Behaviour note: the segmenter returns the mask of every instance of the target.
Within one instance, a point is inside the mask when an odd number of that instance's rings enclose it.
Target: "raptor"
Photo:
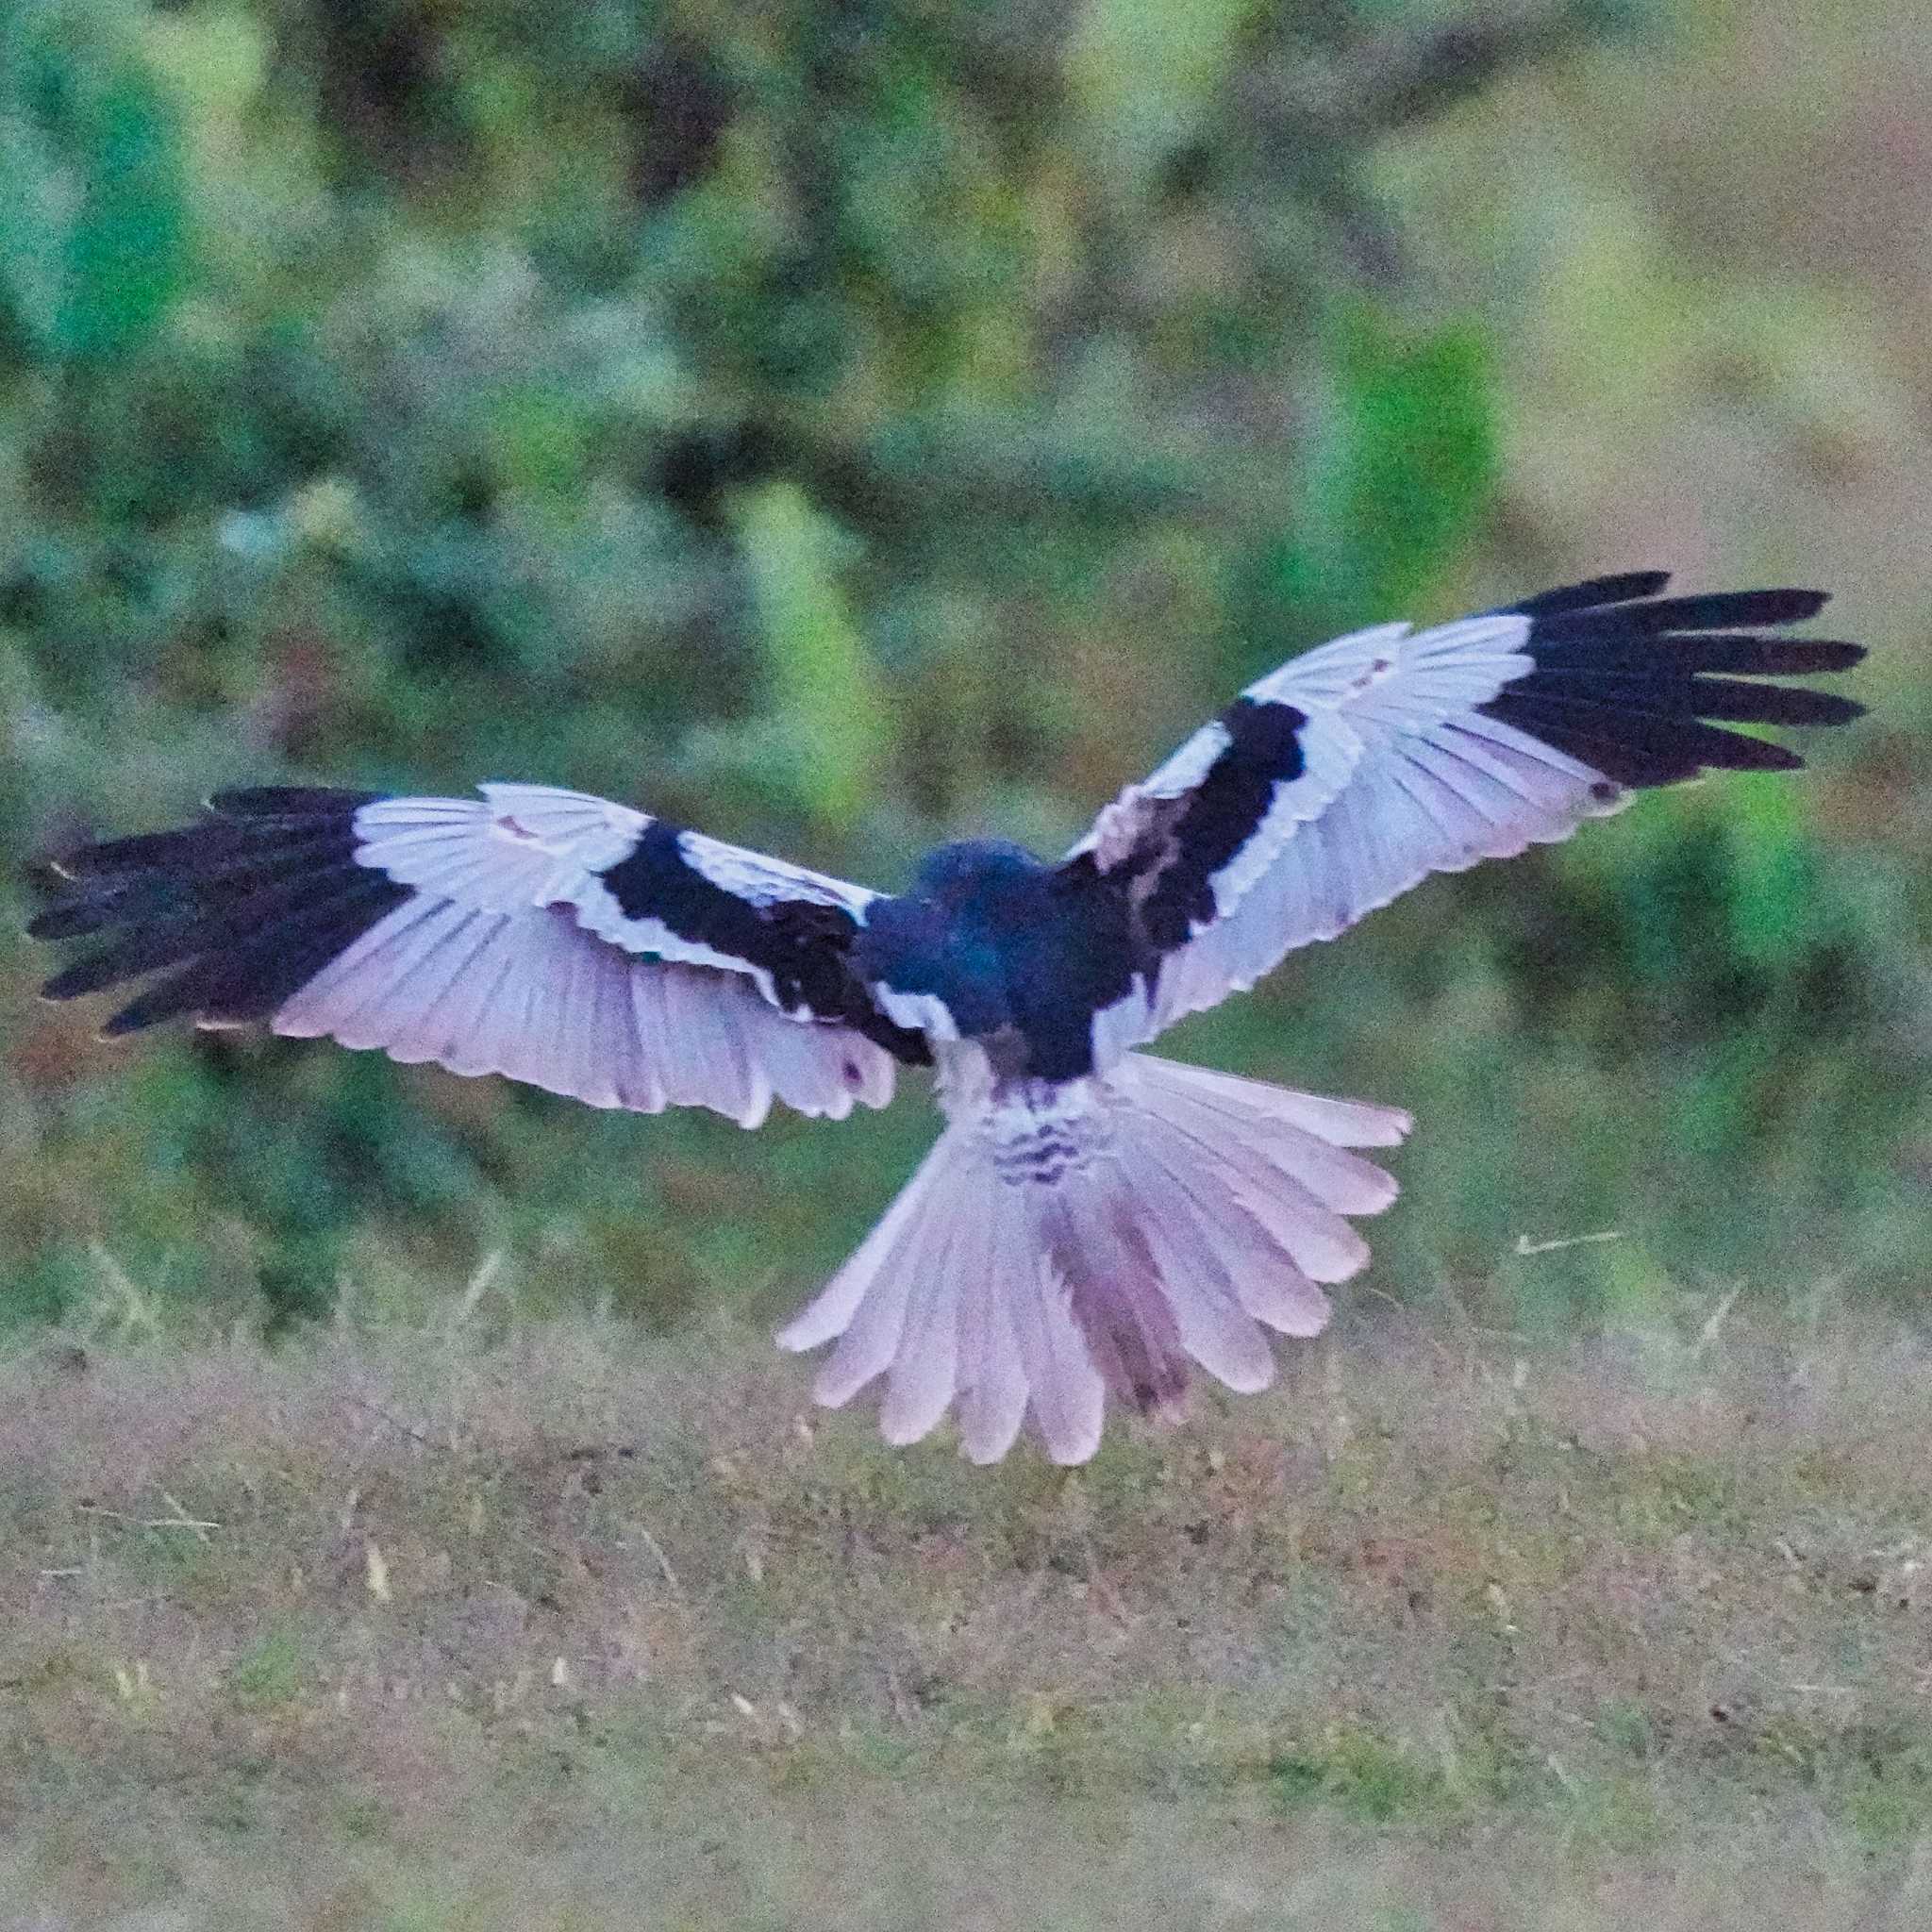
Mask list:
[[[1780,634],[1821,610],[1824,594],[1792,588],[1669,597],[1661,572],[1605,576],[1435,628],[1386,624],[1314,648],[1262,678],[1102,811],[1090,833],[1058,861],[1001,842],[949,843],[929,855],[905,891],[888,895],[717,841],[632,808],[539,784],[486,783],[468,800],[283,787],[219,792],[194,824],[93,844],[57,861],[64,882],[30,928],[41,940],[97,941],[44,988],[57,1000],[140,982],[104,1029],[116,1036],[182,1016],[207,1027],[253,1023],[643,1112],[698,1104],[756,1126],[774,1101],[833,1118],[890,1100],[900,1066],[933,1067],[945,1130],[874,1231],[778,1339],[794,1351],[832,1342],[816,1395],[836,1406],[877,1383],[883,1434],[910,1443],[955,1411],[961,1451],[982,1463],[1002,1457],[1029,1420],[1053,1459],[1076,1464],[1098,1448],[1108,1398],[1174,1414],[1196,1368],[1244,1392],[1271,1382],[1274,1335],[1313,1336],[1369,1250],[1349,1221],[1387,1208],[1396,1182],[1356,1149],[1397,1144],[1412,1124],[1393,1108],[1301,1093],[1141,1052],[1176,1020],[1250,987],[1297,946],[1331,939],[1425,877],[1557,840],[1645,790],[1717,770],[1791,770],[1796,755],[1735,724],[1834,725],[1859,715],[1855,701],[1778,678],[1845,671],[1864,655],[1857,644]]]

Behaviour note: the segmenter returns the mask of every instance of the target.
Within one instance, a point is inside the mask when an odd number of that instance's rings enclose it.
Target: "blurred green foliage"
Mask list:
[[[1767,468],[1751,437],[1819,456],[1834,492],[1880,498],[1883,343],[1857,359],[1826,296],[1707,296],[1692,212],[1658,218],[1574,76],[1639,77],[1660,116],[1730,61],[1750,12],[1716,7],[1674,42],[1634,9],[1590,3],[1457,12],[1422,0],[1093,0],[1076,8],[957,0],[591,0],[548,9],[488,0],[16,0],[0,20],[0,830],[17,858],[180,817],[213,785],[291,774],[422,789],[517,775],[590,788],[889,887],[932,840],[993,827],[1049,850],[1254,673],[1340,627],[1521,596],[1565,572],[1679,563],[1706,582],[1838,574],[1794,483],[1730,542],[1651,524],[1641,418],[1713,503]],[[1932,792],[1901,752],[1927,708],[1902,636],[1923,636],[1927,599],[1860,607],[1893,657],[1865,687],[1888,708],[1802,784],[1743,778],[1653,800],[1569,847],[1431,886],[1181,1036],[1182,1052],[1415,1108],[1423,1119],[1370,1285],[1401,1299],[1447,1291],[1498,1317],[1626,1314],[1663,1295],[1914,1291],[1931,1169],[1923,832]],[[97,1049],[81,1016],[32,1001],[44,963],[15,937],[0,956],[1,1320],[111,1311],[116,1282],[250,1321],[440,1293],[499,1247],[529,1306],[608,1300],[655,1320],[722,1294],[786,1303],[874,1216],[930,1130],[918,1100],[847,1124],[775,1121],[754,1146],[708,1116],[636,1120],[318,1048],[211,1035]],[[1625,1240],[1522,1257],[1515,1240],[1614,1228]],[[1797,379],[1804,343],[1833,344],[1835,384]]]

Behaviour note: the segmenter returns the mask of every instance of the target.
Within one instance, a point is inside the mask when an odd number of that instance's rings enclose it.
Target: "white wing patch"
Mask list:
[[[687,829],[679,835],[678,846],[686,860],[706,879],[749,903],[762,907],[780,901],[796,900],[840,908],[858,918],[878,894],[869,890]]]
[[[1242,695],[1254,703],[1291,706],[1307,720],[1298,735],[1302,770],[1274,786],[1259,821],[1231,858],[1210,876],[1215,915],[1161,961],[1154,987],[1143,984],[1094,1019],[1095,1050],[1103,1066],[1180,1018],[1254,984],[1296,946],[1332,937],[1427,875],[1565,837],[1584,819],[1619,808],[1628,796],[1590,767],[1476,710],[1535,665],[1524,651],[1532,621],[1500,612],[1416,632],[1398,623],[1354,633],[1307,653],[1250,685]],[[1196,734],[1147,780],[1124,791],[1070,856],[1092,850],[1103,870],[1130,852],[1151,800],[1182,799],[1204,780],[1232,738],[1219,723]]]
[[[1412,625],[1398,621],[1351,633],[1307,651],[1246,687],[1242,694],[1257,701],[1290,702],[1304,710],[1339,708],[1387,674],[1397,660],[1398,648],[1411,636]]]
[[[598,874],[625,858],[652,822],[648,815],[591,796],[537,786],[492,783],[480,786],[484,799],[391,798],[362,808],[356,816],[357,833],[369,841],[358,849],[357,859],[426,893],[443,894],[475,909],[507,911],[567,904],[583,929],[624,951],[746,975],[766,999],[774,996],[770,974],[753,963],[678,935],[658,918],[627,916]]]
[[[646,814],[588,794],[535,785],[493,782],[479,786],[482,799],[387,798],[364,807],[356,815],[358,863],[383,871],[395,881],[459,900],[475,909],[502,910],[568,905],[585,930],[628,952],[738,974],[752,980],[765,998],[776,1001],[770,973],[757,963],[678,934],[658,917],[627,915],[599,874],[627,857],[653,820]],[[859,919],[876,892],[690,830],[678,833],[677,851],[706,880],[756,907],[796,900],[842,909]]]
[[[774,1096],[802,1112],[843,1117],[856,1102],[880,1108],[891,1097],[895,1064],[888,1052],[851,1028],[780,1010],[767,969],[675,934],[658,919],[627,917],[599,874],[629,855],[652,822],[646,814],[583,793],[533,785],[487,783],[480,799],[390,798],[357,811],[358,861],[414,889],[416,895],[374,925],[274,1014],[274,1030],[301,1037],[327,1034],[349,1047],[379,1047],[402,1062],[434,1061],[459,1074],[498,1074],[596,1105],[653,1113],[669,1105],[705,1105],[750,1126],[763,1120]],[[758,906],[790,897],[859,912],[874,893],[688,832],[680,849],[713,883]]]
[[[1290,704],[1308,718],[1301,741],[1305,769],[1294,780],[1278,785],[1262,824],[1213,880],[1218,917],[1225,919],[1274,863],[1300,827],[1318,819],[1353,786],[1366,748],[1388,735],[1423,733],[1494,696],[1507,682],[1531,669],[1533,661],[1517,651],[1528,634],[1529,621],[1514,615],[1468,619],[1417,634],[1406,624],[1381,625],[1334,641],[1291,661],[1245,689],[1250,700]]]
[[[379,1048],[403,1063],[434,1061],[463,1076],[497,1074],[596,1106],[653,1113],[668,1106],[702,1105],[756,1127],[776,1097],[803,1113],[842,1118],[857,1102],[881,1108],[892,1094],[894,1064],[883,1049],[849,1029],[792,1021],[762,999],[750,984],[703,968],[639,959],[597,942],[559,911],[484,912],[424,895],[395,909],[275,1012],[273,1030],[292,1037],[330,1036],[351,1048]]]
[[[491,783],[481,786],[482,799],[385,798],[363,807],[355,814],[358,864],[384,872],[396,882],[464,901],[477,909],[508,910],[573,900],[583,892],[596,872],[622,859],[651,822],[646,814],[585,794],[532,785]]]
[[[1291,659],[1245,689],[1248,698],[1291,703],[1304,710],[1344,710],[1353,715],[1376,715],[1418,724],[1492,698],[1506,683],[1530,671],[1533,661],[1520,651],[1530,631],[1530,620],[1517,614],[1496,614],[1464,619],[1417,633],[1406,622],[1381,625],[1339,638]]]
[[[1348,778],[1323,809],[1295,825],[1258,864],[1245,848],[1223,877],[1238,874],[1241,889],[1232,894],[1217,880],[1220,917],[1163,962],[1142,1039],[1255,983],[1297,946],[1334,938],[1433,873],[1464,870],[1488,858],[1513,856],[1533,843],[1566,840],[1585,820],[1620,810],[1631,795],[1585,764],[1475,709],[1532,666],[1513,646],[1526,636],[1527,619],[1507,616],[1467,620],[1408,638],[1383,664],[1357,665],[1354,683],[1332,644],[1263,679],[1284,700],[1309,708],[1288,683],[1291,673],[1314,660],[1312,682],[1350,692],[1338,718],[1361,747]]]

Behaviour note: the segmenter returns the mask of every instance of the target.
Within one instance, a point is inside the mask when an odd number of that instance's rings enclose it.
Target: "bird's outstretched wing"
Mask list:
[[[1838,724],[1861,714],[1862,706],[1835,694],[1752,678],[1843,671],[1865,655],[1857,644],[1760,634],[1816,615],[1824,593],[1780,589],[1667,598],[1665,573],[1630,573],[1551,591],[1512,607],[1418,633],[1397,624],[1356,633],[1308,652],[1258,681],[1154,773],[1110,804],[1058,871],[1064,891],[1092,896],[1096,923],[1127,932],[1139,965],[1128,994],[1094,1018],[1096,1046],[1105,1059],[1258,980],[1296,946],[1332,938],[1426,876],[1565,838],[1585,819],[1618,810],[1632,790],[1693,777],[1704,768],[1791,769],[1803,761],[1779,744],[1721,727],[1726,724]]]
[[[64,884],[29,929],[43,940],[103,936],[108,943],[52,977],[43,991],[58,1000],[159,974],[106,1024],[110,1037],[182,1015],[208,1026],[260,1021],[286,1036],[319,1036],[471,1074],[496,1073],[600,1106],[654,1113],[668,1105],[704,1105],[754,1126],[775,1097],[807,1113],[838,1116],[891,1098],[895,1059],[924,1060],[925,1043],[881,1015],[845,959],[874,894],[585,794],[535,785],[486,784],[479,799],[393,797],[341,791],[277,788],[220,792],[194,825],[91,845],[56,863]]]

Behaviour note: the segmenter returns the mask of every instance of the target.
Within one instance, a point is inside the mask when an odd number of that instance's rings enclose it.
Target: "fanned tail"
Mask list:
[[[1266,1388],[1275,1373],[1267,1329],[1302,1338],[1321,1331],[1330,1312],[1324,1289],[1363,1268],[1370,1251],[1346,1218],[1381,1211],[1397,1194],[1393,1177],[1349,1149],[1398,1144],[1411,1123],[1399,1109],[1311,1095],[1136,1053],[1101,1077],[953,1096],[953,1118],[931,1153],[865,1242],[777,1340],[796,1351],[838,1339],[817,1379],[817,1399],[836,1407],[882,1376],[881,1430],[895,1444],[922,1439],[956,1403],[962,1453],[979,1463],[1003,1457],[1029,1416],[1056,1462],[1084,1462],[1100,1444],[1107,1391],[1142,1410],[1176,1414],[1194,1365],[1240,1392]]]

